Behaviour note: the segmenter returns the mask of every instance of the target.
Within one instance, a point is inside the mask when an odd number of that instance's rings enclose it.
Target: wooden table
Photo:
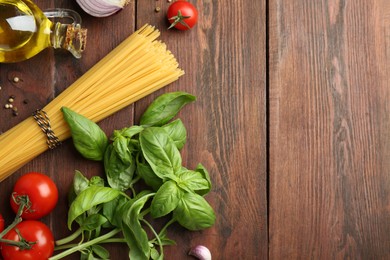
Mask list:
[[[83,74],[137,28],[146,23],[154,25],[161,30],[161,38],[175,55],[186,74],[176,82],[141,100],[101,122],[101,127],[107,132],[137,123],[141,114],[149,103],[160,94],[178,90],[190,92],[199,99],[179,113],[188,130],[189,139],[182,153],[185,166],[194,167],[201,161],[210,172],[213,184],[212,192],[206,197],[218,214],[215,226],[201,232],[190,232],[176,226],[170,232],[177,245],[166,248],[166,259],[190,259],[186,254],[190,246],[203,244],[210,248],[215,259],[390,259],[390,5],[387,0],[365,1],[324,0],[264,1],[225,0],[191,1],[199,8],[200,22],[192,31],[182,32],[167,29],[165,13],[169,3],[163,0],[133,1],[121,12],[108,18],[93,18],[82,11],[74,1],[35,1],[43,9],[57,7],[74,9],[82,15],[83,25],[89,29],[87,49],[82,58],[77,60],[67,53],[48,49],[31,59],[22,63],[0,65],[0,105],[6,103],[9,95],[15,95],[19,110],[18,117],[2,107],[0,113],[0,130],[4,132],[47,103]],[[26,165],[0,184],[0,210],[9,222],[12,217],[8,202],[13,183],[22,174],[29,171],[41,171],[52,177],[59,186],[61,196],[57,207],[51,215],[42,219],[53,229],[57,239],[69,233],[66,227],[67,194],[75,169],[80,170],[89,176],[102,173],[101,165],[81,159],[69,139],[61,148],[43,154]],[[127,259],[127,250],[124,245],[109,246],[113,259]],[[17,83],[11,81],[15,76],[21,80]],[[161,12],[155,12],[155,7],[161,7]],[[21,103],[25,99],[31,100],[28,104]]]

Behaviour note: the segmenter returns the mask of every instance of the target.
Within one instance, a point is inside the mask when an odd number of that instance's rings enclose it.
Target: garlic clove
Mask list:
[[[191,248],[188,254],[195,257],[200,260],[212,260],[212,258],[210,250],[206,247],[202,245],[198,245],[192,248]]]
[[[117,12],[123,9],[124,7],[128,2],[128,0],[75,0],[84,11],[92,16],[97,17],[106,17],[116,13]]]

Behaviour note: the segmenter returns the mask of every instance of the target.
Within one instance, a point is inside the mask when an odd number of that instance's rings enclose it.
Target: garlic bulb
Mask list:
[[[124,7],[128,2],[130,0],[76,0],[76,1],[85,12],[93,16],[98,17],[104,17],[109,16],[119,11],[124,8]]]

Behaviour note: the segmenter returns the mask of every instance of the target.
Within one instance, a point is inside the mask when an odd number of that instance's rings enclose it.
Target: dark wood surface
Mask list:
[[[200,162],[209,170],[213,184],[212,192],[206,197],[216,211],[217,219],[215,226],[202,232],[189,232],[175,224],[169,233],[178,245],[165,248],[166,259],[191,259],[187,254],[190,247],[201,243],[210,248],[215,259],[228,259],[234,255],[240,259],[265,257],[267,252],[266,153],[265,95],[266,91],[265,8],[265,2],[244,3],[247,1],[192,1],[199,9],[199,23],[192,31],[183,32],[167,29],[166,10],[170,4],[165,0],[131,1],[127,7],[117,14],[106,18],[94,18],[83,12],[74,1],[51,1],[35,0],[42,9],[57,7],[74,9],[79,12],[88,31],[88,39],[86,51],[80,61],[65,52],[48,49],[31,59],[21,63],[0,65],[1,102],[5,103],[10,95],[15,95],[20,114],[15,118],[9,110],[1,108],[0,130],[4,132],[28,116],[36,109],[42,107],[83,74],[136,29],[146,23],[156,26],[161,32],[161,39],[175,55],[186,74],[175,82],[99,123],[107,133],[138,122],[139,117],[149,103],[160,94],[172,91],[185,91],[197,96],[197,101],[184,109],[179,115],[188,129],[188,141],[182,153],[185,165],[192,169]],[[8,222],[13,218],[7,203],[12,187],[18,177],[29,171],[41,171],[52,177],[60,188],[60,201],[53,214],[43,219],[54,231],[57,239],[69,234],[66,226],[67,204],[66,196],[76,168],[89,176],[102,173],[101,165],[80,158],[69,139],[60,149],[44,153],[19,170],[0,184],[0,197],[4,198],[0,205],[0,211],[5,214]],[[128,254],[127,245],[109,246],[112,259],[126,259]],[[246,14],[254,11],[261,16],[257,22]],[[11,81],[17,75],[21,80],[17,85]],[[30,100],[29,104],[20,103],[26,98]],[[68,259],[78,259],[80,255],[76,254]],[[161,8],[161,12],[154,12],[157,6]]]
[[[269,186],[270,195],[269,206],[269,255],[271,259],[390,259],[390,166],[389,162],[390,148],[389,114],[390,110],[389,60],[390,56],[390,5],[388,1],[308,1],[300,0],[291,2],[276,0],[269,3],[269,49],[270,53],[269,82],[269,139],[270,143]]]
[[[161,30],[161,38],[175,55],[186,74],[177,81],[99,123],[106,132],[136,123],[147,105],[160,94],[178,90],[187,91],[197,96],[197,101],[184,109],[180,115],[188,130],[189,139],[182,153],[185,165],[192,168],[200,161],[208,168],[213,182],[213,191],[206,197],[217,213],[216,226],[201,232],[189,232],[175,225],[170,232],[177,245],[166,248],[166,259],[192,259],[185,254],[192,245],[203,244],[210,248],[215,259],[390,259],[390,85],[390,5],[387,0],[369,1],[320,0],[310,1],[283,1],[279,0],[259,1],[230,0],[222,1],[192,1],[200,11],[199,24],[189,32],[167,31],[165,12],[169,4],[166,0],[131,1],[122,12],[107,18],[93,18],[82,11],[74,1],[35,1],[43,9],[57,7],[74,9],[82,15],[83,25],[89,29],[87,50],[79,61],[64,52],[48,49],[28,61],[12,64],[0,64],[0,107],[5,103],[10,95],[15,95],[20,114],[16,117],[8,110],[0,108],[0,131],[4,132],[47,103],[83,74],[136,29],[146,23],[154,25]],[[80,170],[89,176],[102,173],[101,165],[81,159],[68,139],[60,149],[46,152],[23,167],[0,184],[1,210],[9,223],[12,218],[8,200],[13,184],[19,176],[28,171],[41,171],[51,176],[58,184],[61,194],[59,203],[53,214],[43,219],[54,231],[57,239],[69,234],[66,225],[67,204],[66,195],[75,169]],[[127,259],[127,250],[124,245],[109,246],[113,259]],[[22,80],[16,84],[12,82],[14,75]],[[161,7],[161,12],[155,13],[155,6]],[[23,99],[29,99],[29,104],[23,104]],[[77,254],[68,259],[79,259]]]

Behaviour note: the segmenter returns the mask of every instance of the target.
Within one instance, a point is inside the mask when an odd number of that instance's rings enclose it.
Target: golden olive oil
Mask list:
[[[47,47],[60,48],[67,50],[72,53],[74,57],[80,58],[82,53],[85,49],[87,30],[80,27],[81,19],[78,13],[72,10],[66,9],[53,9],[43,12],[30,0],[0,0],[0,63],[8,63],[21,61],[33,57]],[[70,19],[74,22],[71,24],[64,24],[60,22],[53,22],[48,18]]]
[[[53,24],[34,3],[29,0],[0,0],[0,62],[15,62],[27,59],[35,55],[51,45],[50,40],[50,35]]]

